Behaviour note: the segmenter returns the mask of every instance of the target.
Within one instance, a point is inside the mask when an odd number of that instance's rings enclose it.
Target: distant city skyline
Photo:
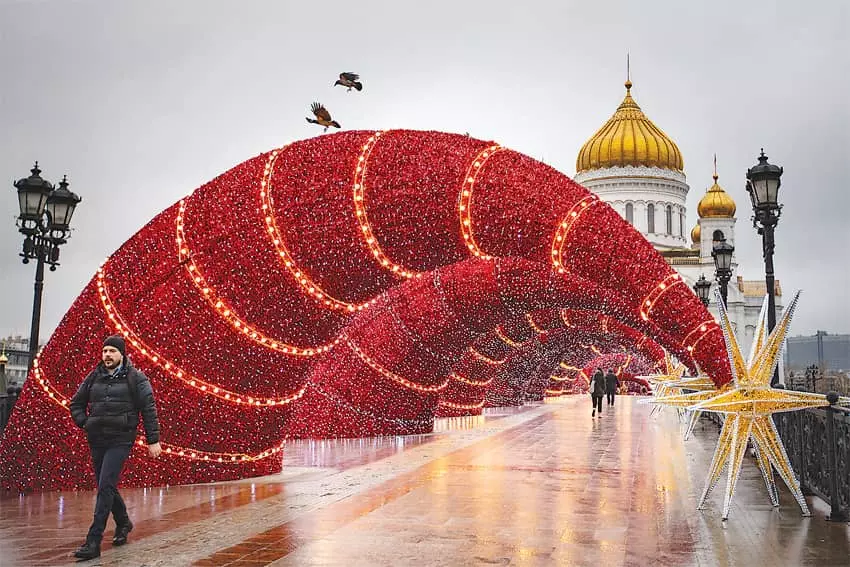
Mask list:
[[[576,2],[432,2],[426,5],[378,2],[328,2],[321,8],[264,1],[237,4],[218,1],[0,1],[0,66],[6,79],[0,95],[0,168],[7,185],[0,202],[0,335],[29,335],[34,265],[19,263],[20,237],[13,223],[18,207],[12,180],[26,176],[35,159],[54,184],[67,172],[72,190],[83,196],[58,271],[46,274],[41,339],[45,341],[102,261],[159,212],[228,168],[280,144],[321,134],[321,128],[305,123],[311,101],[323,102],[345,130],[403,128],[452,131],[492,140],[542,160],[572,177],[579,148],[610,116],[625,94],[626,52],[631,54],[632,95],[646,113],[681,148],[689,187],[687,226],[696,224],[696,204],[712,183],[713,155],[717,153],[719,182],[737,202],[736,254],[748,281],[764,278],[760,238],[752,227],[744,176],[763,146],[771,161],[785,168],[780,198],[785,207],[776,233],[776,274],[786,295],[804,289],[792,334],[850,333],[850,248],[845,226],[850,204],[845,165],[850,145],[850,111],[843,100],[850,81],[840,70],[850,67],[847,5],[838,1],[821,3],[816,10],[795,2],[716,2],[707,7],[662,1],[637,5]],[[341,71],[358,71],[364,84],[362,93],[332,86]],[[312,25],[319,10],[337,23],[329,28]]]

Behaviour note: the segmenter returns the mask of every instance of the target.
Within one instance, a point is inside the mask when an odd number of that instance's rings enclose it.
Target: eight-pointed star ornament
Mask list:
[[[778,505],[777,493],[772,473],[771,466],[778,472],[796,499],[805,517],[811,515],[772,417],[772,413],[785,412],[830,405],[825,395],[770,388],[770,381],[782,350],[782,346],[800,295],[798,291],[785,310],[774,330],[763,340],[759,339],[749,364],[744,361],[725,307],[718,293],[716,294],[720,315],[720,324],[723,331],[733,377],[732,387],[722,391],[715,396],[692,405],[687,409],[724,413],[725,418],[698,509],[704,509],[710,493],[717,483],[724,469],[729,468],[722,516],[724,520],[728,518],[731,502],[749,439],[753,442],[772,503]]]

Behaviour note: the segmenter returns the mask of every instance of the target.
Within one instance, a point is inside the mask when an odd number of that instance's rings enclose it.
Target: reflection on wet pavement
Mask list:
[[[717,437],[717,429],[708,421],[684,444],[675,411],[649,418],[649,407],[624,396],[601,418],[590,418],[589,400],[577,396],[544,404],[488,410],[484,416],[438,420],[433,435],[288,442],[284,456],[283,474],[231,483],[122,491],[136,527],[127,546],[113,549],[106,542],[103,558],[86,564],[115,565],[522,565],[850,565],[850,528],[823,520],[828,508],[814,498],[812,518],[802,518],[787,490],[780,495],[782,507],[771,508],[755,463],[745,462],[729,521],[720,521],[720,490],[704,513],[694,510]],[[0,501],[0,565],[56,565],[72,563],[71,552],[81,541],[92,516],[93,492],[5,495]],[[111,540],[111,524],[104,542]]]

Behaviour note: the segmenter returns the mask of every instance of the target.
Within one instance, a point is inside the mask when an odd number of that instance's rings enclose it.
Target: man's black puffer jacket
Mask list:
[[[143,418],[147,444],[159,443],[159,426],[152,388],[148,378],[133,366],[128,357],[124,357],[122,367],[115,376],[111,376],[102,362],[90,373],[81,385],[70,403],[70,410],[73,419],[78,426],[86,430],[89,442],[92,446],[106,446],[120,444],[131,444],[135,441],[140,412]],[[132,383],[136,385],[136,396],[131,393]]]

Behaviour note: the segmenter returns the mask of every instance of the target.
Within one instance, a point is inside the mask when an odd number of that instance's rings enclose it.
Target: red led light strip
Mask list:
[[[461,188],[458,207],[460,222],[461,235],[465,244],[473,256],[485,259],[493,258],[481,251],[476,242],[473,233],[471,212],[473,189],[478,174],[488,159],[498,152],[505,149],[498,145],[492,145],[483,150],[476,155],[466,173]]]
[[[180,201],[179,210],[176,223],[177,231],[176,241],[178,249],[178,259],[185,269],[189,277],[204,298],[217,314],[223,319],[238,333],[268,349],[286,354],[301,356],[311,356],[325,352],[331,349],[340,340],[337,339],[331,343],[314,347],[298,347],[266,335],[251,324],[247,322],[234,312],[233,308],[224,301],[207,281],[194,259],[185,235],[186,199]]]
[[[505,335],[501,327],[500,326],[495,328],[495,335],[508,345],[512,347],[518,347],[522,345],[522,343],[511,339]]]
[[[527,312],[526,317],[530,325],[534,331],[538,334],[542,334],[546,332],[546,329],[544,329],[538,326],[533,319],[532,313],[528,313]]]
[[[373,134],[362,147],[355,170],[353,185],[353,196],[356,218],[359,225],[361,234],[370,251],[379,264],[396,275],[405,278],[410,278],[419,274],[415,271],[409,270],[394,262],[385,254],[380,246],[368,220],[365,197],[365,180],[369,155],[380,137],[384,132],[378,131]]]
[[[700,331],[702,333],[691,345],[687,346],[688,352],[693,352],[696,348],[697,344],[710,333],[715,330],[722,330],[715,320],[708,320],[698,326],[686,335],[685,339],[682,342],[683,345],[687,344],[688,339],[696,332]]]
[[[279,256],[284,265],[304,292],[325,307],[332,309],[353,312],[364,308],[371,303],[354,304],[331,297],[298,266],[285,244],[273,213],[274,209],[274,202],[271,194],[273,189],[272,179],[276,160],[284,148],[271,152],[264,169],[260,192],[261,210],[266,229]]]
[[[595,195],[587,195],[573,205],[559,225],[553,238],[551,252],[551,260],[554,268],[560,273],[564,273],[566,270],[564,266],[562,255],[562,249],[568,233],[584,212],[592,205],[600,202],[599,198]]]
[[[480,409],[484,407],[485,401],[483,400],[475,404],[469,404],[469,405],[453,403],[446,400],[440,400],[438,403],[439,405],[455,409],[464,410],[469,410]]]
[[[412,390],[423,392],[438,392],[446,388],[449,382],[448,377],[442,384],[435,386],[422,386],[388,370],[372,359],[364,352],[345,334],[342,341],[365,363],[374,370],[383,376]]]
[[[210,452],[177,446],[164,442],[160,442],[164,453],[170,455],[190,460],[220,462],[241,462],[262,460],[279,453],[283,450],[285,442],[257,454],[225,453]],[[39,365],[39,357],[33,360],[33,369],[34,377],[42,389],[53,402],[69,411],[70,400],[55,388],[43,374]],[[137,445],[144,445],[144,441],[138,438]]]
[[[493,382],[494,376],[485,381],[475,381],[465,377],[456,373],[451,373],[449,376],[450,379],[467,384],[475,386],[483,387],[488,385]]]
[[[507,358],[500,360],[493,359],[486,356],[476,351],[473,347],[469,347],[468,350],[475,358],[484,362],[491,365],[499,365],[504,364],[507,360]]]
[[[259,406],[271,406],[287,404],[301,397],[306,390],[303,386],[294,392],[284,397],[271,397],[251,396],[231,391],[193,375],[174,364],[148,345],[128,326],[110,300],[105,281],[105,269],[108,259],[97,269],[97,286],[101,302],[110,321],[118,333],[122,334],[136,351],[167,374],[181,381],[192,388],[205,394],[214,396],[232,403],[244,405]]]
[[[667,276],[653,288],[650,292],[644,299],[641,304],[640,311],[640,315],[643,320],[649,321],[649,314],[657,302],[665,292],[677,284],[685,284],[678,273],[672,273]]]

